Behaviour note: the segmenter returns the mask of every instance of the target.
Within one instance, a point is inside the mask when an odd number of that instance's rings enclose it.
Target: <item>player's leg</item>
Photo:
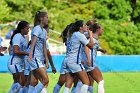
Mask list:
[[[104,81],[102,75],[100,71],[96,66],[95,69],[89,72],[89,73],[94,80],[98,83],[98,93],[104,93]]]
[[[70,73],[67,73],[65,74],[66,78],[65,86],[63,92],[64,93],[69,93],[70,91],[70,89],[72,85],[74,78],[74,74]]]
[[[44,86],[48,86],[49,81],[48,76],[46,72],[46,68],[45,67],[41,67],[39,68],[34,70],[36,74],[37,75],[39,80],[40,80],[40,83],[38,83],[33,93],[40,93],[41,91],[44,87]]]
[[[64,85],[65,81],[65,74],[60,74],[59,79],[53,90],[53,93],[59,93],[60,90],[63,85]]]

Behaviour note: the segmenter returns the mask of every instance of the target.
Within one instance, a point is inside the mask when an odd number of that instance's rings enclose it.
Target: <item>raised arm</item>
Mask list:
[[[91,66],[90,54],[89,49],[87,46],[84,46],[85,54],[86,54],[87,62],[88,66]]]
[[[94,44],[93,40],[92,31],[88,30],[89,38],[89,42],[86,46],[90,48],[93,48]]]

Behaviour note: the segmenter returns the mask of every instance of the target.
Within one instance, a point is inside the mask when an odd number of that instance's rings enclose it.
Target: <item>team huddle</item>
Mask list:
[[[9,71],[13,76],[13,81],[14,81],[9,91],[9,93],[48,93],[47,89],[49,82],[48,74],[47,74],[46,70],[49,66],[48,67],[48,62],[50,62],[51,67],[54,74],[56,73],[55,64],[54,65],[49,49],[47,41],[46,43],[47,38],[48,28],[48,16],[46,12],[42,12],[38,11],[35,15],[34,22],[34,26],[31,33],[31,40],[26,39],[26,35],[28,34],[29,30],[30,27],[28,22],[24,21],[20,21],[10,40],[9,52],[10,56],[9,60],[8,61],[8,67]],[[104,93],[104,81],[101,73],[97,66],[96,67],[95,61],[97,53],[97,51],[101,51],[102,53],[106,53],[106,50],[102,49],[99,48],[99,43],[98,38],[102,35],[103,31],[101,25],[100,25],[94,20],[90,20],[86,23],[85,24],[83,20],[77,20],[77,21],[66,26],[60,37],[61,37],[66,47],[66,54],[61,66],[59,79],[56,85],[55,85],[52,93],[59,93],[62,86],[65,84],[65,86],[63,92],[64,93],[91,93],[95,92],[93,87],[94,79],[98,84],[98,93]],[[71,86],[72,88],[71,92],[70,91]]]

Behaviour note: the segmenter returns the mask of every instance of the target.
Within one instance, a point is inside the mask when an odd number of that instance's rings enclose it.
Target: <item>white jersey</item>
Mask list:
[[[45,41],[46,43],[46,36],[47,34],[45,29],[40,27],[40,25],[38,25],[34,27],[31,33],[31,37],[32,39],[34,35],[35,36],[37,37],[37,40],[34,47],[33,52],[33,58],[37,57],[41,59],[44,59],[43,47]]]
[[[83,45],[84,46],[87,45],[89,41],[87,39],[84,34],[83,34],[78,31],[79,32],[74,32],[71,37],[72,38],[68,38],[66,44],[66,50],[67,48],[66,53],[65,61],[71,63],[76,62],[74,63],[80,64],[82,59],[81,60],[82,53],[81,49]]]
[[[99,46],[99,41],[97,39],[93,38],[93,40],[94,44],[93,49],[88,49],[90,50],[90,54],[91,64],[92,68],[95,63],[95,61],[97,54],[97,49],[98,51],[100,44]],[[85,53],[84,48],[82,48],[83,50],[82,58],[85,63],[83,64],[87,64],[86,61],[87,59]]]
[[[26,52],[27,50],[28,41],[26,40],[25,36],[23,36],[19,33],[15,35],[12,40],[13,45],[11,46],[10,51],[11,51],[10,54],[11,55],[10,58],[9,63],[10,65],[15,64],[23,64],[24,62],[23,61],[25,60],[23,60],[25,56],[23,55],[17,55],[12,52],[13,50],[13,48],[16,44],[19,48],[19,51],[23,51]]]

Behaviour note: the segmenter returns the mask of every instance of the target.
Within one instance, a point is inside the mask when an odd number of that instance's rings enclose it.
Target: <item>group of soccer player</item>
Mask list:
[[[31,33],[31,40],[29,41],[26,37],[29,31],[30,27],[28,22],[24,21],[20,21],[10,40],[9,52],[10,56],[9,60],[8,61],[8,68],[10,72],[13,76],[13,81],[14,81],[8,93],[47,93],[47,89],[49,82],[48,74],[47,74],[46,70],[48,67],[48,59],[50,63],[52,68],[52,72],[56,74],[56,70],[48,47],[48,43],[46,42],[48,30],[48,16],[46,12],[42,12],[38,11],[35,15],[34,22],[34,26]],[[97,51],[101,51],[103,53],[107,52],[103,49],[99,49],[99,43],[98,38],[102,35],[103,31],[101,25],[100,25],[94,20],[90,20],[85,24],[83,20],[79,20],[77,21],[66,26],[66,27],[62,33],[61,36],[66,47],[66,54],[64,60],[61,65],[60,74],[59,80],[58,81],[56,85],[54,86],[53,93],[59,93],[61,87],[65,84],[64,88],[63,93],[70,93],[70,88],[73,86],[71,93],[93,93],[93,85],[94,79],[98,84],[98,93],[104,93],[104,81],[102,75],[100,71],[97,67],[95,63],[96,55],[97,55]]]

